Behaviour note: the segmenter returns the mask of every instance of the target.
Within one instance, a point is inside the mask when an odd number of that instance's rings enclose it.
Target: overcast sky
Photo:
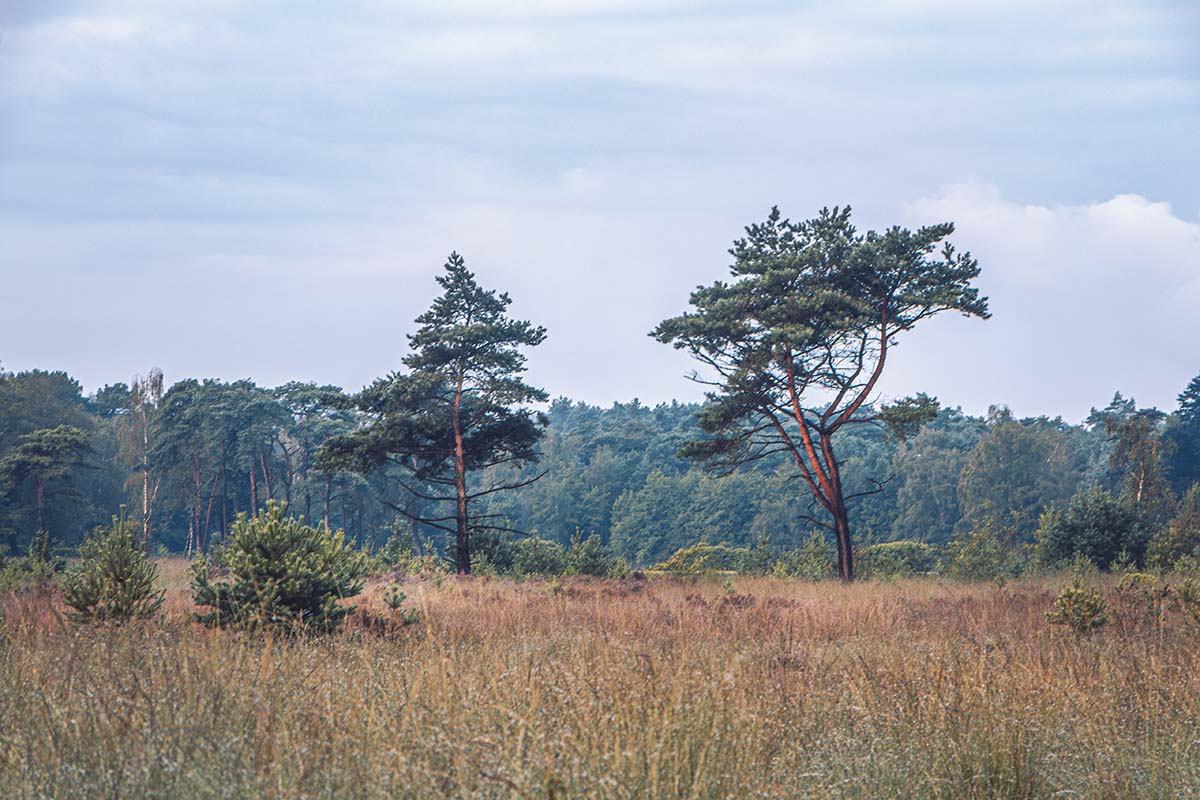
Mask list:
[[[347,3],[0,0],[0,361],[6,369],[65,368],[91,389],[160,365],[170,382],[189,376],[332,382],[353,389],[399,366],[413,319],[436,295],[434,277],[451,249],[461,251],[483,285],[510,291],[515,313],[548,327],[549,339],[530,355],[530,378],[553,393],[589,401],[695,399],[687,357],[647,338],[657,321],[683,311],[691,288],[725,276],[730,242],[774,205],[796,219],[827,205],[852,204],[859,228],[955,221],[954,243],[978,257],[994,319],[941,318],[901,340],[883,390],[891,397],[922,390],[975,413],[1002,402],[1019,415],[1050,414],[1077,420],[1118,391],[1165,409],[1200,367],[1200,8],[1188,0],[1046,2],[933,0],[822,3],[581,0]]]

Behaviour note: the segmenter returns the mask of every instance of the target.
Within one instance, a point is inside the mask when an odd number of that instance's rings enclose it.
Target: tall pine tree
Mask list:
[[[529,484],[541,475],[506,480],[500,475],[538,460],[537,445],[544,431],[545,418],[527,405],[546,401],[547,393],[524,382],[525,357],[520,348],[539,345],[545,338],[545,328],[508,317],[509,295],[481,288],[459,254],[452,253],[438,282],[443,291],[428,311],[417,318],[418,330],[409,337],[411,353],[403,359],[410,372],[382,378],[353,398],[353,404],[372,421],[354,433],[333,439],[323,447],[321,463],[370,473],[391,464],[404,491],[439,509],[451,505],[453,510],[431,511],[424,504],[418,521],[453,534],[453,558],[459,574],[470,573],[473,535],[507,528],[493,523],[494,516],[473,512],[473,500]],[[412,516],[412,505],[394,504],[397,513]],[[485,473],[482,481],[470,480],[473,473]]]

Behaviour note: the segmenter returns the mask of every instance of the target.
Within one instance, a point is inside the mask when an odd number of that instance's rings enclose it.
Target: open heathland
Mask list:
[[[322,637],[283,637],[207,628],[192,621],[185,565],[178,559],[159,564],[167,594],[161,618],[118,626],[78,626],[66,621],[55,590],[4,595],[0,667],[0,795],[7,797],[628,797],[1191,797],[1200,793],[1200,631],[1185,613],[1096,578],[1112,620],[1090,636],[1048,624],[1046,616],[1067,577],[967,584],[932,578],[854,584],[729,576],[516,582],[485,578],[400,578],[411,622],[386,605],[391,579],[372,580],[340,632]]]

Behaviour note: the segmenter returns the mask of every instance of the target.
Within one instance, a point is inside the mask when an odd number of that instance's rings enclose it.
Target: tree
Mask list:
[[[1030,541],[1037,527],[1040,513],[1050,504],[1067,504],[1081,479],[1075,451],[1061,421],[1042,418],[1017,420],[1006,407],[993,406],[989,410],[985,432],[967,456],[959,477],[957,495],[962,514],[956,529],[961,533],[991,517],[997,517],[1000,524],[1015,529],[1018,541]]]
[[[142,526],[141,547],[147,547],[150,540],[152,517],[161,480],[160,475],[152,482],[150,461],[153,419],[163,396],[163,372],[155,366],[146,376],[135,376],[131,386],[129,400],[130,424],[127,430],[127,437],[137,454],[141,483]]]
[[[344,532],[312,527],[286,515],[286,504],[269,501],[262,515],[253,518],[241,513],[235,521],[221,561],[229,574],[228,579],[211,582],[207,565],[202,559],[193,563],[192,578],[195,605],[213,609],[198,616],[207,625],[261,628],[268,626],[290,630],[328,631],[337,627],[349,611],[337,601],[357,595],[363,587],[361,579],[367,570],[366,555],[347,544]]]
[[[402,360],[410,372],[382,378],[354,398],[354,405],[372,421],[356,432],[330,440],[322,449],[321,464],[372,472],[391,464],[407,475],[398,481],[406,493],[434,504],[453,503],[453,513],[415,512],[406,505],[390,504],[395,511],[453,534],[453,558],[460,574],[470,573],[472,534],[509,530],[495,523],[495,515],[472,512],[472,501],[530,484],[541,475],[505,478],[502,468],[516,469],[539,460],[537,446],[547,421],[526,406],[549,399],[547,393],[524,382],[525,357],[519,348],[536,346],[546,338],[544,328],[506,316],[511,300],[507,294],[481,288],[459,254],[453,252],[437,280],[443,291],[428,311],[417,318],[419,329],[408,337],[411,353]],[[482,473],[482,482],[472,483],[471,477]]]
[[[1171,441],[1171,450],[1168,455],[1170,479],[1176,491],[1183,494],[1191,485],[1200,481],[1200,374],[1192,379],[1178,398],[1179,408],[1169,421],[1166,437]]]
[[[135,532],[134,523],[126,518],[122,507],[120,516],[114,517],[110,528],[98,528],[80,548],[81,561],[64,574],[62,590],[64,602],[75,611],[68,614],[77,622],[120,622],[153,615],[163,603],[164,591],[155,589],[157,566],[147,558]]]
[[[1037,549],[1043,563],[1051,566],[1064,563],[1079,555],[1085,556],[1102,569],[1108,568],[1123,552],[1137,563],[1141,563],[1146,550],[1147,536],[1137,511],[1126,496],[1115,496],[1100,487],[1091,487],[1077,493],[1071,500],[1064,513],[1050,508],[1043,514],[1037,535],[1038,540]]]
[[[1103,429],[1112,444],[1109,462],[1110,470],[1121,479],[1123,492],[1142,515],[1147,524],[1153,528],[1162,527],[1174,511],[1175,499],[1165,473],[1164,464],[1170,457],[1175,443],[1163,436],[1165,414],[1154,408],[1138,409],[1133,398],[1126,400],[1118,391],[1104,410],[1092,409],[1086,424]]]
[[[911,230],[896,227],[860,235],[851,224],[849,207],[822,210],[816,218],[793,224],[773,208],[766,222],[750,226],[731,250],[733,280],[699,288],[690,296],[694,311],[663,321],[651,335],[688,352],[705,366],[707,375],[693,374],[692,378],[711,387],[699,423],[707,437],[686,446],[684,453],[717,469],[729,470],[782,452],[791,459],[823,516],[803,515],[808,521],[835,532],[841,578],[853,580],[853,543],[841,468],[834,446],[835,436],[846,427],[880,419],[869,405],[897,335],[946,310],[987,318],[987,302],[971,284],[980,269],[969,253],[957,253],[945,239],[954,231],[952,222]],[[906,405],[905,426],[912,428],[914,412],[923,409],[927,421],[932,408],[916,400]],[[940,257],[930,257],[939,243],[943,244]]]
[[[67,477],[74,467],[82,465],[86,456],[92,452],[86,432],[71,426],[61,425],[54,428],[38,430],[22,437],[20,445],[0,462],[0,477],[8,494],[24,482],[32,480],[35,487],[36,520],[42,558],[46,556],[49,540],[45,524],[44,511],[48,485],[57,480]],[[75,488],[68,483],[61,490],[76,497]]]

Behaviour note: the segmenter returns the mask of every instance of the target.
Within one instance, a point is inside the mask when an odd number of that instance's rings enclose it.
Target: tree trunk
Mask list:
[[[197,551],[201,551],[200,528],[201,506],[202,501],[201,494],[201,480],[198,454],[194,454],[193,470],[194,468],[194,486],[195,490],[192,520],[192,529],[194,533],[195,539],[194,543]]]
[[[251,507],[250,512],[251,517],[257,517],[257,507],[258,509],[255,470],[252,463],[249,470],[250,503]]]
[[[268,502],[273,499],[273,495],[271,483],[271,473],[264,453],[260,453],[260,463],[262,467],[266,493]]]
[[[840,497],[836,502],[836,508],[833,512],[835,520],[835,530],[837,543],[839,576],[844,581],[854,581],[854,567],[852,541],[848,514]]]
[[[330,479],[326,474],[324,485],[323,512],[324,524],[326,531],[330,530]]]
[[[44,511],[44,480],[40,475],[35,478],[36,484],[36,499],[37,521],[37,529],[40,536],[44,535],[45,530],[43,513]]]
[[[456,566],[458,574],[466,575],[470,573],[470,543],[465,468],[465,459],[460,412],[463,393],[463,377],[460,369],[454,402],[453,423],[455,442],[455,455],[454,459],[456,499]]]

